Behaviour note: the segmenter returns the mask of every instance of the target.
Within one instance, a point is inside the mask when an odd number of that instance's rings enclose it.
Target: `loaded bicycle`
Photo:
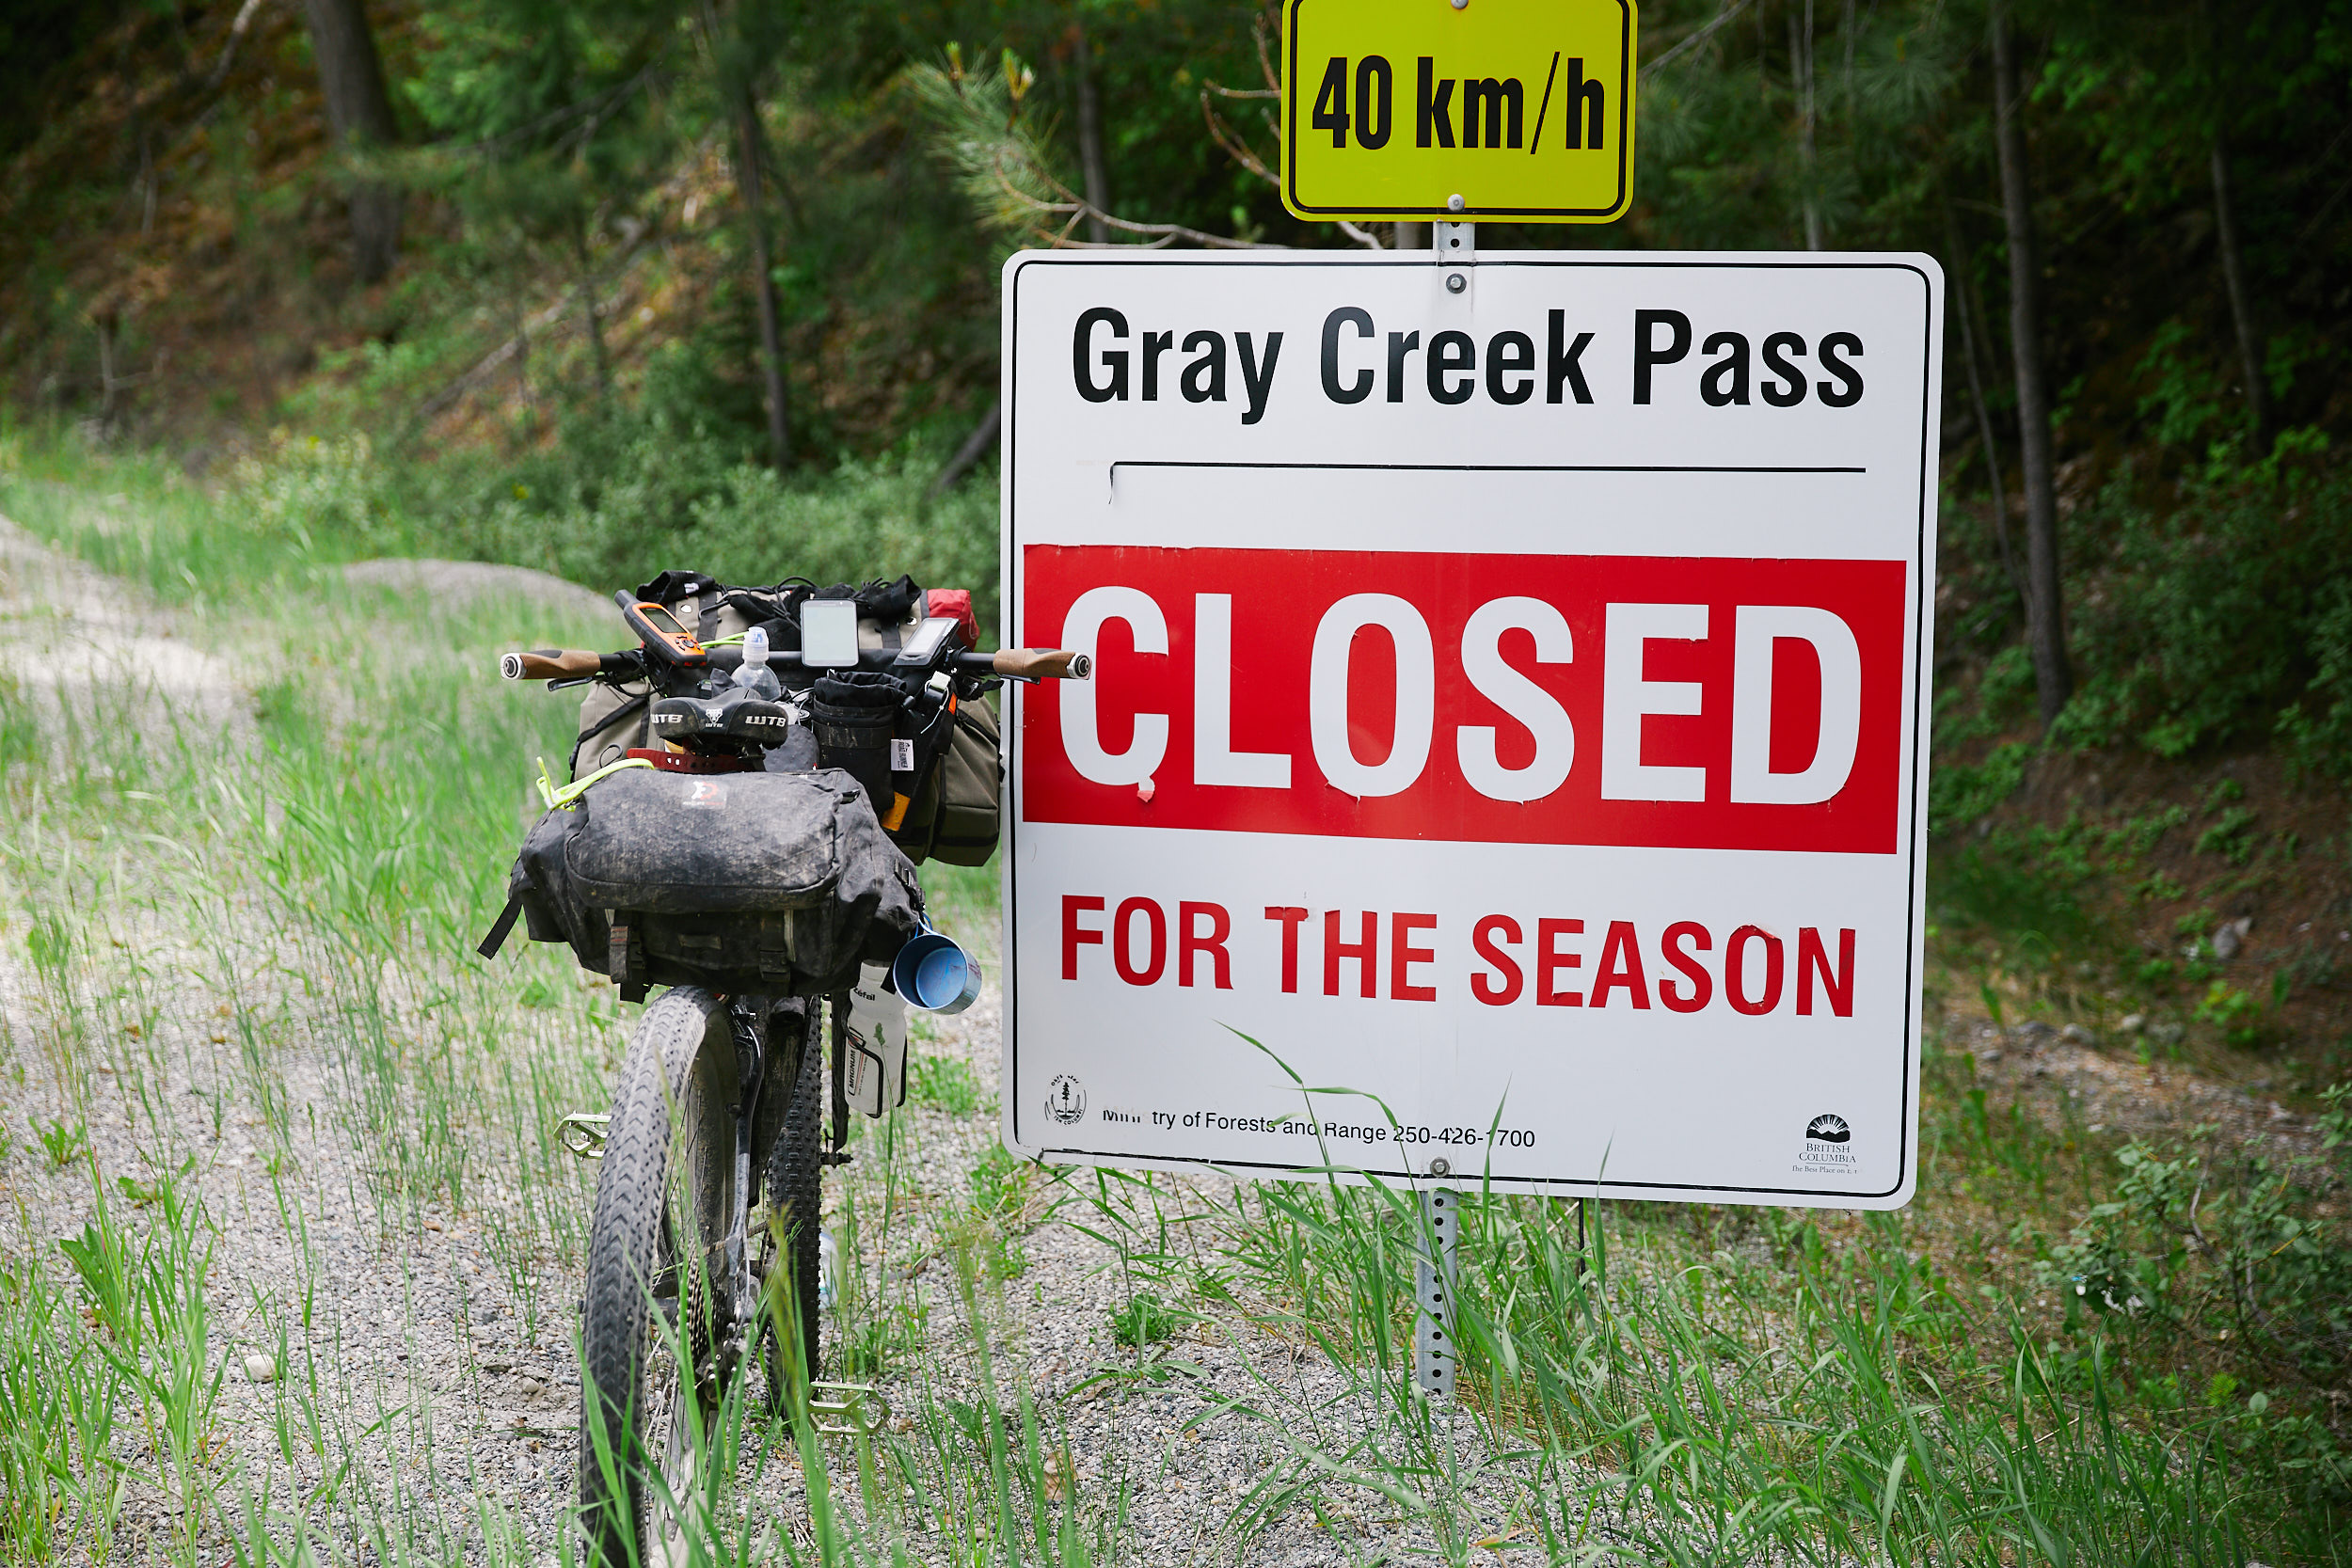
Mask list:
[[[567,1118],[565,1141],[600,1158],[582,1303],[580,1520],[590,1562],[684,1561],[718,1411],[735,1383],[756,1366],[771,1407],[861,1426],[880,1418],[862,1390],[819,1381],[822,1172],[847,1161],[850,1115],[880,1116],[903,1098],[907,1007],[959,1012],[978,992],[979,966],[930,922],[915,865],[926,859],[980,864],[993,852],[1002,774],[999,734],[985,694],[1006,680],[1088,677],[1086,655],[1019,650],[980,653],[968,595],[896,583],[729,587],[698,573],[670,572],[614,599],[637,644],[613,653],[544,650],[504,656],[506,677],[587,688],[565,784],[540,773],[545,805],[510,875],[508,904],[479,949],[493,958],[520,920],[532,940],[562,942],[634,1003],[660,988],[633,1030],[609,1114]]]

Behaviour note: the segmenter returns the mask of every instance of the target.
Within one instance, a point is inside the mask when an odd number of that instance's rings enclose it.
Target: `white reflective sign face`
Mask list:
[[[1926,256],[1645,255],[1637,261],[1487,252],[1470,268],[1411,256],[1025,254],[1005,268],[1005,644],[1089,651],[1096,678],[1014,692],[1007,837],[1003,1136],[1045,1160],[1284,1175],[1331,1166],[1514,1190],[1869,1208],[1906,1202],[1914,1176],[1942,276]]]

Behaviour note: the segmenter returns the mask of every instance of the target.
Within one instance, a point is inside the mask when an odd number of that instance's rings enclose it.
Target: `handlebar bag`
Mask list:
[[[549,811],[532,827],[510,878],[510,911],[482,947],[493,955],[518,910],[534,940],[565,942],[583,968],[608,974],[629,998],[650,985],[701,984],[722,990],[778,994],[836,990],[853,980],[862,961],[886,962],[923,924],[922,895],[911,863],[889,843],[858,783],[840,771],[696,775],[632,768],[596,784],[573,808]]]

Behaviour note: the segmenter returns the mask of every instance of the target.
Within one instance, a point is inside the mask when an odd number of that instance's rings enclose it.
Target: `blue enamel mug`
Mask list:
[[[894,989],[912,1006],[942,1014],[961,1013],[976,1000],[982,984],[981,966],[951,939],[934,930],[925,930],[904,943],[894,960],[891,976]]]

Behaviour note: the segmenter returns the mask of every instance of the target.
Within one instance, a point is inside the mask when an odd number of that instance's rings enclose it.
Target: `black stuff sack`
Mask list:
[[[882,672],[826,673],[815,682],[811,710],[819,767],[843,769],[861,784],[878,813],[888,812],[892,801],[892,741],[898,712],[906,698],[905,689],[894,676]]]
[[[838,990],[853,981],[862,961],[886,962],[923,924],[922,895],[912,865],[885,836],[860,784],[843,772],[685,774],[648,768],[627,768],[593,784],[574,806],[548,811],[531,830],[510,877],[508,908],[481,948],[494,956],[519,913],[532,940],[565,942],[584,968],[606,974],[632,999],[651,985],[699,984],[725,992],[805,993]]]

